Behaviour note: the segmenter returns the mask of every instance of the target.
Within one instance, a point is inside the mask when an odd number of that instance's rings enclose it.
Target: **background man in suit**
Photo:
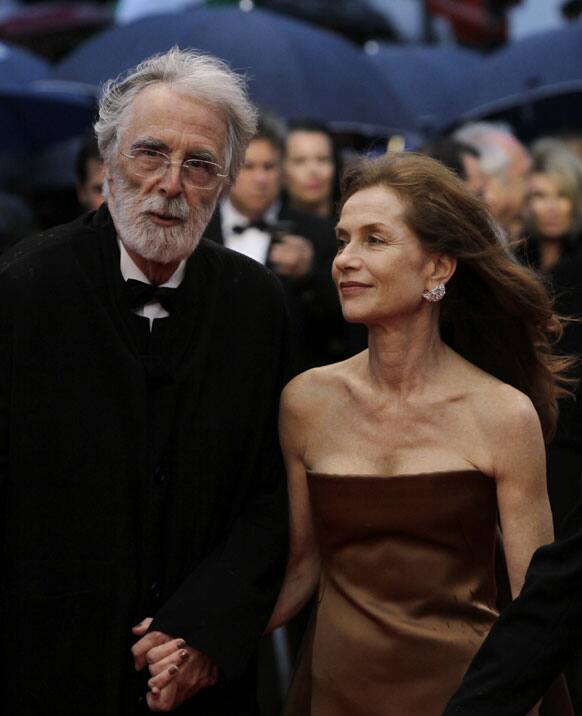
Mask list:
[[[3,675],[2,707],[10,714],[58,714],[62,716],[122,716],[177,708],[180,714],[245,716],[257,713],[253,662],[257,643],[272,610],[287,558],[285,491],[276,431],[278,396],[286,376],[286,323],[283,296],[277,280],[254,261],[200,238],[222,192],[236,177],[257,121],[242,80],[217,59],[175,49],[145,62],[104,89],[96,130],[105,167],[108,201],[98,211],[22,243],[3,259],[0,282],[0,500],[1,526],[0,663]]]
[[[271,115],[264,115],[260,118],[257,132],[248,146],[241,171],[226,197],[221,202],[207,229],[206,236],[213,240],[250,257],[272,269],[282,281],[290,317],[292,345],[298,366],[302,369],[339,360],[345,356],[344,326],[335,288],[331,279],[331,264],[336,251],[334,225],[328,220],[292,209],[281,200],[285,138],[285,127]]]

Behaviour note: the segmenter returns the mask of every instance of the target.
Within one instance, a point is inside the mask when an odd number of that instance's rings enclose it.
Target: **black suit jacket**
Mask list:
[[[560,537],[555,543],[538,549],[531,562],[521,594],[501,615],[474,659],[458,690],[447,707],[444,716],[523,716],[539,700],[555,677],[561,672],[575,650],[582,646],[582,503],[569,516]]]
[[[341,360],[348,355],[346,331],[336,290],[331,278],[331,267],[336,251],[334,227],[330,221],[295,210],[284,204],[279,212],[278,221],[290,222],[290,232],[308,239],[314,247],[314,264],[309,274],[300,279],[290,279],[280,276],[290,317],[291,341],[297,368],[304,369]],[[208,225],[205,235],[214,242],[224,244],[219,207]]]
[[[190,645],[210,655],[221,668],[221,682],[190,700],[179,712],[207,716],[255,713],[253,655],[276,598],[286,562],[286,494],[276,429],[278,396],[286,377],[286,322],[283,296],[277,280],[254,261],[203,240],[189,261],[180,291],[181,308],[169,318],[155,322],[152,335],[124,303],[115,232],[106,206],[98,212],[19,244],[0,269],[0,506],[1,522],[0,665],[4,677],[3,706],[11,714],[58,714],[62,716],[126,716],[142,712],[146,680],[133,669],[130,648],[135,639],[129,629],[147,615],[156,617],[152,628],[185,638]]]

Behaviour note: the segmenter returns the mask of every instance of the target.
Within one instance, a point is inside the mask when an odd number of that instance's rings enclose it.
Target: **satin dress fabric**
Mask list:
[[[322,564],[317,607],[287,700],[285,716],[440,716],[498,614],[495,607],[496,593],[494,560],[497,519],[495,482],[475,469],[385,477],[308,473],[309,490]]]

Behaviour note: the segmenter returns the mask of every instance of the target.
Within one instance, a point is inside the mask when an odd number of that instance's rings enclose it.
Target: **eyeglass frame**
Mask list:
[[[201,162],[208,165],[213,166],[221,170],[224,170],[219,164],[210,160],[199,158],[193,158],[182,161],[176,160],[171,160],[167,154],[156,149],[145,147],[138,147],[133,151],[148,151],[166,159],[164,172],[159,176],[164,176],[170,166],[179,166],[188,168],[188,162],[194,161]],[[228,173],[225,174],[217,172],[214,176],[218,180],[216,184],[205,187],[192,184],[190,186],[198,189],[212,191],[220,184],[220,179],[228,178]],[[120,150],[120,154],[126,158],[132,160],[136,158],[134,154],[126,153]],[[155,172],[148,174],[140,174],[136,172],[137,176],[147,177],[155,174]]]

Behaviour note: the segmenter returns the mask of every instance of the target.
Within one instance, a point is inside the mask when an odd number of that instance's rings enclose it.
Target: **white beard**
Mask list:
[[[166,201],[161,195],[153,195],[141,199],[137,198],[135,190],[119,171],[113,171],[115,191],[108,191],[108,201],[117,231],[127,248],[147,260],[165,264],[184,259],[191,255],[196,248],[213,213],[215,202],[201,203],[197,211],[193,211],[182,195]],[[165,227],[154,224],[148,215],[148,211],[180,218],[183,222],[175,226]]]

